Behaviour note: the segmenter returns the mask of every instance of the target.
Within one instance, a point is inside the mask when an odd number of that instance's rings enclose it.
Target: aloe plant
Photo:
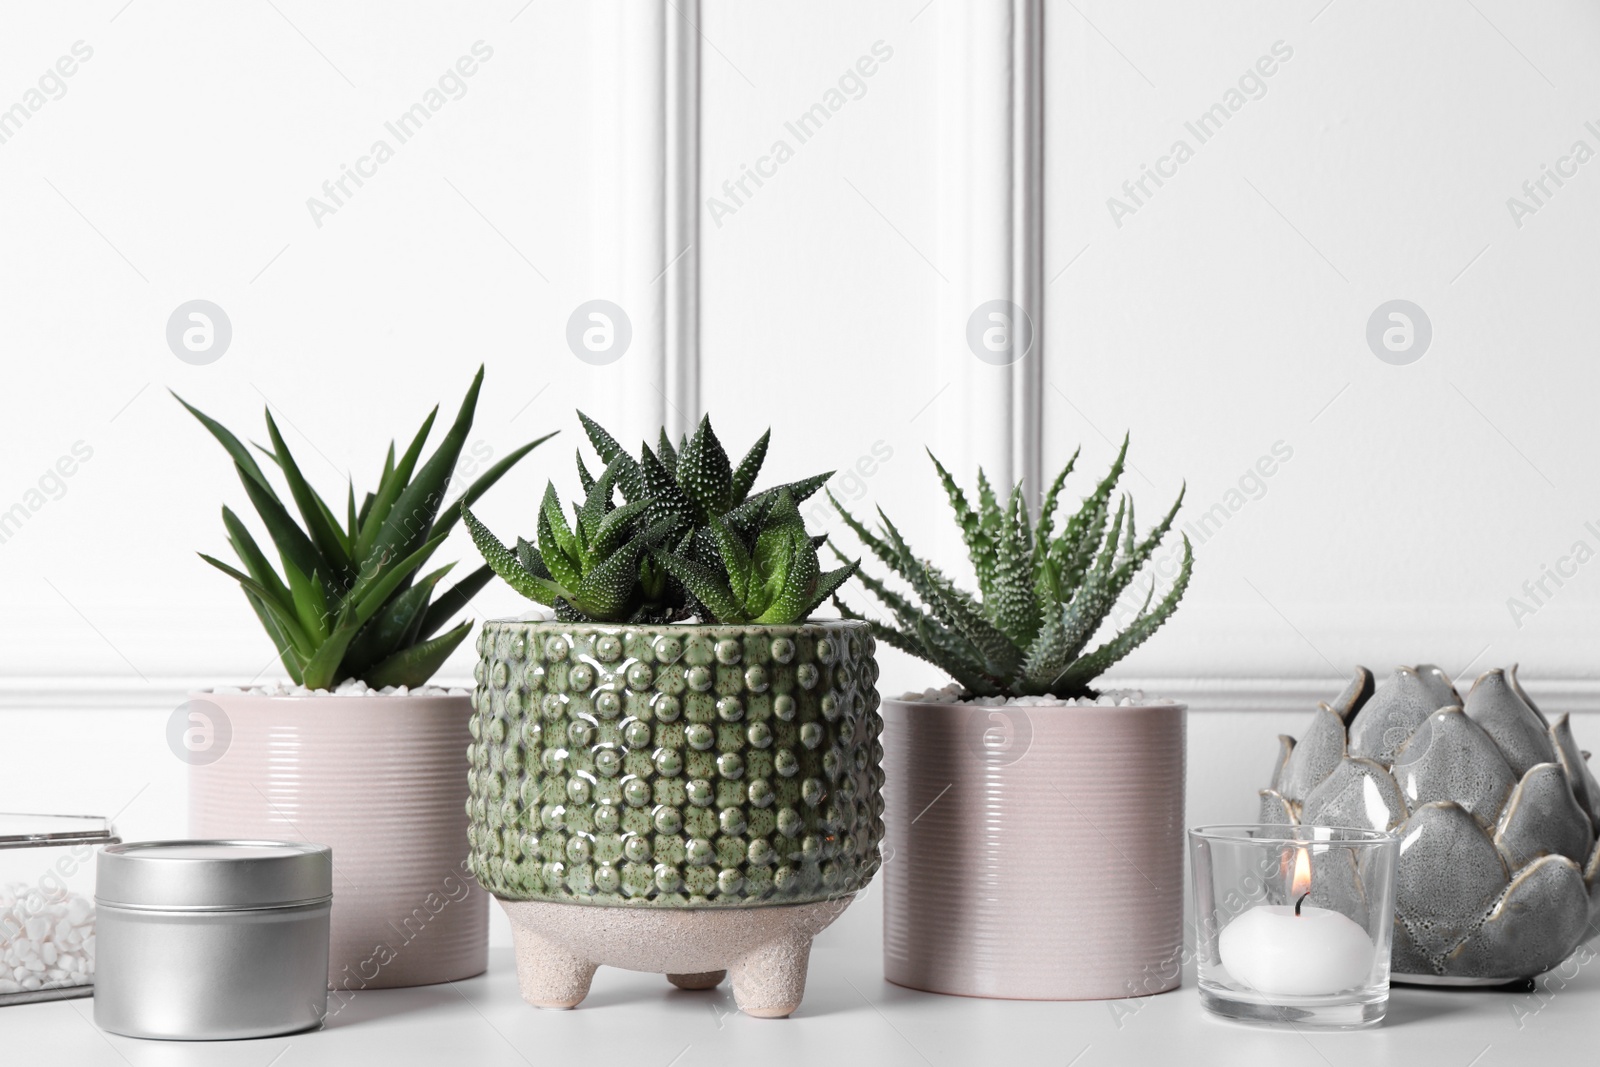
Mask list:
[[[1036,522],[1032,519],[1020,485],[1012,488],[1004,506],[981,469],[975,507],[945,467],[929,452],[962,532],[981,595],[962,590],[934,565],[916,556],[895,524],[879,508],[880,528],[875,534],[829,495],[850,530],[909,588],[909,596],[864,571],[859,579],[892,615],[893,624],[872,620],[834,597],[843,616],[868,621],[879,640],[941,667],[972,696],[1050,695],[1063,698],[1094,696],[1093,681],[1153,634],[1175,610],[1187,587],[1192,569],[1192,548],[1186,535],[1181,568],[1163,598],[1152,607],[1156,586],[1154,579],[1134,620],[1091,652],[1084,650],[1170,530],[1184,495],[1182,491],[1163,519],[1141,539],[1136,535],[1133,501],[1123,494],[1113,515],[1109,504],[1125,465],[1128,443],[1126,437],[1111,469],[1057,535],[1055,527],[1059,495],[1079,456],[1076,452],[1045,493]]]
[[[853,565],[824,574],[815,551],[823,539],[807,535],[797,505],[816,492],[833,472],[751,493],[769,446],[770,432],[763,434],[735,468],[706,418],[674,447],[663,429],[654,450],[644,443],[636,459],[599,425],[579,411],[586,434],[605,467],[595,478],[578,452],[577,471],[586,496],[572,507],[575,521],[569,526],[553,483],[546,485],[533,544],[519,537],[514,548],[504,545],[467,510],[462,517],[488,564],[519,593],[556,610],[559,619],[597,621],[662,622],[693,618],[726,623],[788,623],[804,619],[853,572]]]
[[[470,620],[439,632],[493,576],[489,566],[480,567],[440,593],[437,588],[454,563],[420,574],[465,507],[551,434],[523,445],[496,462],[450,504],[441,506],[472,423],[483,376],[480,366],[454,421],[426,461],[421,455],[439,410],[435,407],[399,458],[391,441],[376,491],[365,494],[359,507],[351,480],[342,519],[308,483],[268,409],[265,419],[271,447],[255,446],[279,470],[301,519],[297,523],[249,449],[224,426],[173,394],[225,448],[279,558],[281,575],[240,518],[225,505],[221,516],[242,570],[203,553],[200,557],[238,582],[294,682],[315,689],[329,689],[348,679],[359,679],[374,687],[424,685],[471,630]]]

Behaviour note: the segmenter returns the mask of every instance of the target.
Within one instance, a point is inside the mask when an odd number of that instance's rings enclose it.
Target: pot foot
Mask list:
[[[670,982],[679,989],[688,990],[705,990],[715,988],[726,976],[727,972],[723,970],[705,972],[681,974],[668,973],[667,977]]]
[[[540,1008],[559,1010],[570,1009],[582,1002],[588,994],[597,964],[572,953],[520,923],[512,921],[519,988],[522,997],[527,1003]]]
[[[741,1011],[754,1018],[785,1018],[798,1008],[804,996],[812,937],[807,934],[788,936],[766,943],[743,957],[730,968],[734,998]]]
[[[577,905],[565,902],[500,900],[514,931],[520,993],[528,1003],[545,1008],[571,1008],[583,1001],[598,965],[665,975],[674,986],[687,990],[710,990],[729,978],[737,1008],[755,1018],[783,1018],[796,1011],[804,997],[812,939],[838,917],[852,897],[798,905],[739,908],[662,908]]]

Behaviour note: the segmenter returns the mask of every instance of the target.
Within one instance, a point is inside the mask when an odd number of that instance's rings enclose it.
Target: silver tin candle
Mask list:
[[[286,1034],[319,1026],[325,1016],[332,881],[331,850],[322,845],[263,841],[172,841],[122,844],[103,849],[97,871],[98,946],[94,1012],[97,1026],[132,1037],[192,1040],[235,1039]]]

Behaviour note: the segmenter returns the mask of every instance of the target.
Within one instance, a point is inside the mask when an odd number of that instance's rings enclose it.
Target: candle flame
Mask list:
[[[1291,888],[1291,897],[1297,899],[1310,892],[1311,886],[1311,867],[1308,849],[1302,847],[1297,847]]]

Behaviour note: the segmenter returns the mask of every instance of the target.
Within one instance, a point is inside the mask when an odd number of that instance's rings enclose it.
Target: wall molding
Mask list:
[[[668,264],[663,269],[662,377],[664,390],[662,421],[673,435],[693,433],[700,416],[699,369],[699,303],[700,37],[700,0],[662,0],[668,9],[664,39],[664,194],[663,223]]]
[[[619,425],[643,429],[664,426],[673,436],[692,431],[699,418],[699,267],[700,65],[699,0],[608,0],[591,5],[592,69],[590,92],[595,117],[590,146],[594,165],[614,179],[597,185],[590,217],[597,254],[593,269],[597,297],[615,301],[628,315],[632,330],[631,345],[619,365],[627,374],[603,378],[604,390],[621,392],[596,407],[615,411]]]
[[[969,457],[999,484],[1024,483],[1030,500],[1038,499],[1042,450],[1043,228],[1043,0],[965,0],[938,7],[939,259],[945,275],[940,318],[959,390],[953,394],[962,411],[986,413],[984,418],[965,418]],[[982,304],[1001,299],[1022,308],[1027,323],[1010,323],[1011,338],[1029,337],[1025,349],[987,363],[970,348],[969,323]]]
[[[1343,689],[1345,678],[1264,677],[1201,678],[1175,677],[1116,677],[1106,680],[1110,687],[1142,689],[1146,693],[1185,701],[1193,713],[1309,713]],[[0,712],[57,710],[128,711],[170,710],[183,702],[189,692],[216,684],[214,679],[155,677],[146,682],[124,677],[76,678],[43,676],[0,678]],[[1547,714],[1600,714],[1600,678],[1543,678],[1524,682],[1529,694]],[[470,678],[439,678],[435,684],[446,687],[471,687]]]

